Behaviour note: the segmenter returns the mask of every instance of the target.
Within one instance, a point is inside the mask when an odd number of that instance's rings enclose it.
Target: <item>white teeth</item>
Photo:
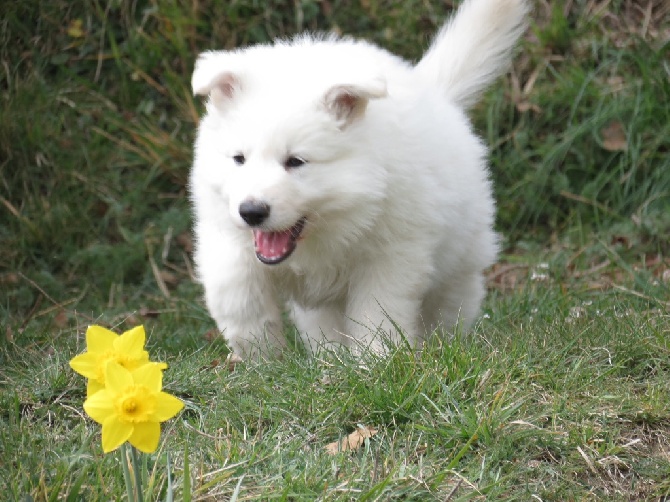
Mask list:
[[[253,233],[255,242],[255,250],[256,254],[261,261],[272,264],[281,262],[292,253],[295,248],[296,242],[301,233],[305,223],[303,218],[290,229],[279,231],[265,231],[254,229]]]

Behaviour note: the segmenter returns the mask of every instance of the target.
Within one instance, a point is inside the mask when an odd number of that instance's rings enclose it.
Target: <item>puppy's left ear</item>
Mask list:
[[[387,90],[386,81],[380,77],[361,84],[342,84],[331,87],[326,93],[324,97],[324,103],[327,109],[341,124],[341,128],[343,129],[363,115],[370,99],[375,99],[382,98],[387,96]]]

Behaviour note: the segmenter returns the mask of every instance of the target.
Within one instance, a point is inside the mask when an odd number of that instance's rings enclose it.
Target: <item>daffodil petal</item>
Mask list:
[[[125,332],[114,341],[114,350],[119,353],[128,354],[141,354],[144,350],[144,346],[146,338],[144,327],[141,325]]]
[[[131,373],[125,368],[119,364],[113,361],[109,361],[106,366],[105,371],[105,384],[107,389],[114,394],[120,394],[126,389],[134,384],[134,381]]]
[[[139,450],[145,453],[151,453],[155,451],[159,443],[161,428],[159,422],[142,422],[138,423],[135,423],[133,432],[128,440],[131,444]]]
[[[76,356],[70,360],[70,367],[79,374],[87,378],[97,378],[98,356],[90,352],[87,352]]]
[[[162,422],[174,417],[177,413],[183,409],[184,405],[181,400],[165,392],[159,392],[156,401],[156,407],[154,411],[153,416],[157,421]]]
[[[126,441],[133,434],[134,428],[133,424],[121,421],[117,415],[110,415],[104,422],[102,425],[102,443],[103,451],[106,453],[113,451]]]
[[[116,413],[113,402],[112,397],[107,390],[103,389],[88,397],[84,403],[83,407],[87,414],[95,421],[102,424],[112,415]]]
[[[88,327],[86,334],[87,350],[90,352],[105,352],[111,349],[114,341],[118,338],[117,334],[101,326],[93,325]]]
[[[87,385],[87,397],[91,397],[92,396],[99,391],[104,389],[106,387],[105,386],[95,379],[89,379]]]
[[[162,388],[162,378],[161,363],[149,362],[132,371],[134,382],[145,386],[149,389],[155,392],[160,392]]]

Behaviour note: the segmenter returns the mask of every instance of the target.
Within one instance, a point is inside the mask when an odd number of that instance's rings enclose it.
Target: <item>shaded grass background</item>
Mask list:
[[[0,5],[0,452],[0,478],[13,497],[114,499],[123,488],[113,482],[116,458],[100,456],[95,429],[80,414],[84,386],[65,365],[81,349],[84,326],[95,322],[121,329],[143,322],[151,334],[150,346],[171,364],[168,386],[191,403],[182,423],[171,425],[167,441],[178,462],[188,442],[195,488],[202,497],[229,498],[243,474],[246,498],[417,499],[455,497],[528,498],[532,492],[547,500],[648,497],[668,493],[668,333],[670,202],[670,9],[664,1],[536,1],[532,23],[509,75],[499,81],[472,114],[477,129],[489,145],[499,210],[498,227],[508,243],[500,266],[491,271],[487,317],[472,337],[429,349],[418,361],[401,351],[387,363],[371,359],[363,367],[339,353],[314,362],[291,356],[284,361],[226,371],[224,343],[218,340],[191,277],[189,215],[186,188],[192,140],[201,105],[190,96],[190,73],[197,52],[266,41],[302,30],[333,30],[364,37],[412,60],[419,58],[437,27],[457,2],[311,1],[102,1],[28,0]],[[350,432],[359,422],[382,427],[363,452],[335,460],[322,454],[322,445]]]
[[[190,96],[190,73],[196,53],[204,50],[265,41],[303,29],[332,29],[367,37],[411,59],[417,59],[452,6],[449,2],[297,2],[288,7],[282,2],[42,2],[36,0],[4,5],[0,50],[3,63],[0,138],[0,265],[4,284],[1,304],[7,312],[30,310],[40,293],[15,274],[26,271],[54,297],[75,299],[85,283],[88,297],[105,298],[109,304],[126,294],[124,287],[153,288],[155,281],[146,257],[172,264],[175,282],[187,272],[182,252],[188,252],[189,217],[185,190],[194,128],[200,107]],[[628,224],[635,215],[635,231],[661,245],[670,228],[670,155],[670,84],[668,78],[668,14],[663,2],[649,2],[650,12],[635,3],[558,2],[559,8],[538,3],[531,29],[517,59],[512,78],[500,81],[473,115],[479,131],[493,147],[491,156],[499,209],[499,227],[513,242],[526,238],[543,239],[577,225],[586,233],[616,224]],[[620,125],[624,136],[621,148],[603,148],[603,131],[612,124]]]

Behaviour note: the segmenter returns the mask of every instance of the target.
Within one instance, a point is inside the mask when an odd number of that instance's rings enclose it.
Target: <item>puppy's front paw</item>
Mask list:
[[[352,337],[350,347],[353,354],[359,357],[369,355],[379,358],[385,358],[391,353],[396,345],[387,333],[379,331],[376,334],[368,333],[365,337],[355,338]]]
[[[226,336],[226,340],[234,355],[241,360],[247,361],[273,359],[281,358],[283,352],[286,348],[286,339],[283,333],[279,330],[277,335],[266,330],[257,335],[251,333],[244,337],[238,336]]]

